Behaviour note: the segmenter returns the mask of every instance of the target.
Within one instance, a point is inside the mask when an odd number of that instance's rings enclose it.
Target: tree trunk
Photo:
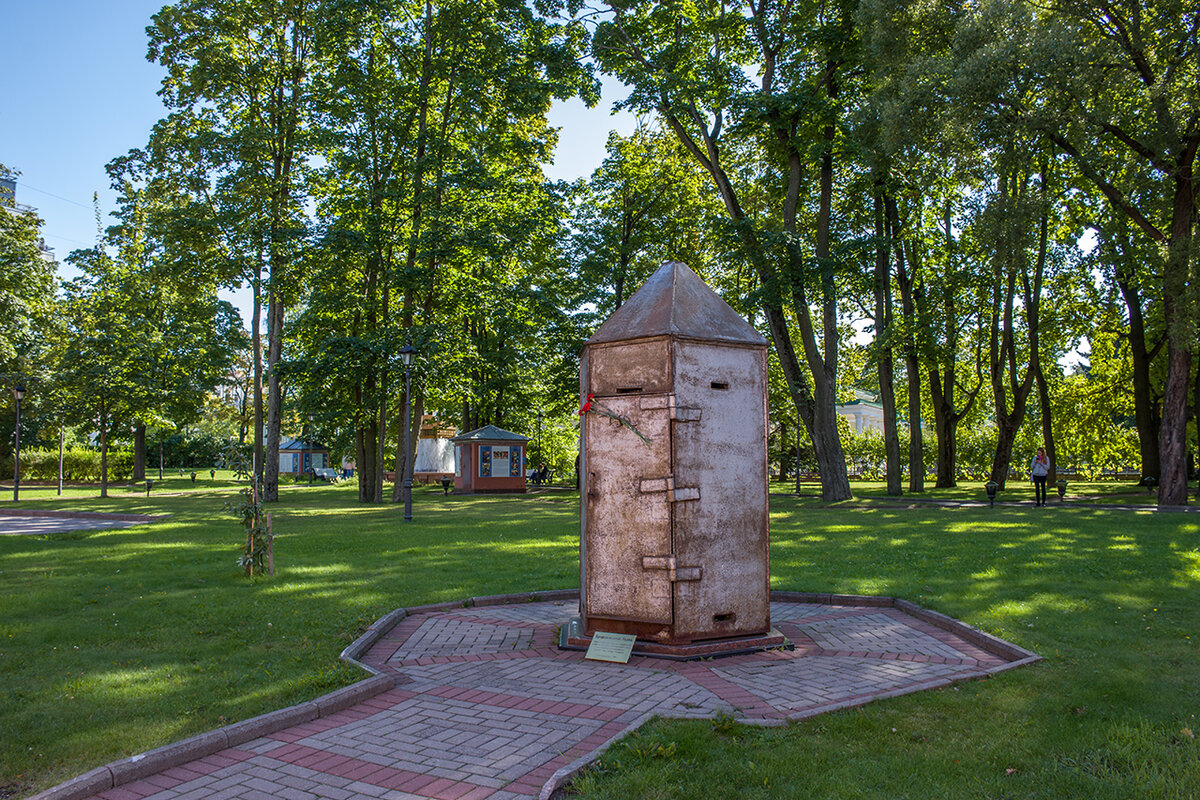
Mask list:
[[[1168,370],[1164,389],[1160,449],[1162,472],[1159,482],[1159,507],[1187,505],[1187,444],[1186,439],[1188,382],[1190,377],[1191,349],[1177,346],[1172,339],[1168,344]]]
[[[1186,505],[1188,496],[1186,427],[1188,419],[1187,406],[1187,390],[1191,375],[1192,354],[1196,348],[1196,323],[1198,318],[1194,302],[1187,302],[1192,258],[1192,230],[1196,220],[1195,202],[1196,198],[1192,171],[1200,135],[1190,141],[1176,173],[1172,223],[1167,260],[1163,281],[1164,295],[1163,300],[1168,346],[1167,376],[1164,388],[1160,453],[1159,506]]]
[[[939,368],[931,366],[928,374],[934,415],[934,426],[937,445],[936,488],[953,488],[957,485],[956,478],[956,428],[960,417],[954,409],[955,381],[950,366],[947,376],[943,376]]]
[[[887,234],[895,254],[897,283],[900,290],[902,314],[905,320],[903,335],[903,346],[907,379],[907,411],[909,430],[908,460],[909,472],[908,490],[915,493],[924,491],[925,472],[921,396],[920,364],[917,346],[916,330],[922,322],[917,315],[915,299],[917,260],[906,260],[897,205],[892,196],[885,196],[885,212],[887,224]],[[912,270],[910,275],[909,262]]]
[[[884,436],[886,463],[887,495],[898,496],[903,493],[894,386],[893,352],[891,347],[892,325],[892,305],[890,271],[890,249],[887,244],[882,187],[878,187],[874,199],[876,246],[875,285],[875,335],[877,370],[884,421]]]
[[[780,456],[779,461],[780,466],[778,478],[781,483],[785,483],[788,479],[790,472],[787,462],[787,453],[788,445],[787,426],[781,421],[778,428],[779,444],[779,452]]]
[[[1142,479],[1150,475],[1157,479],[1161,472],[1159,449],[1160,429],[1160,415],[1153,393],[1151,374],[1152,363],[1157,353],[1157,347],[1153,352],[1147,347],[1146,332],[1141,293],[1133,276],[1131,266],[1125,262],[1117,265],[1115,278],[1127,310],[1129,331],[1127,340],[1130,346],[1135,422],[1138,432]]]
[[[280,297],[281,289],[272,285],[268,307],[268,343],[267,372],[268,384],[266,438],[264,452],[264,485],[263,502],[277,502],[279,495],[279,451],[281,440],[282,412],[282,388],[279,371],[282,347],[284,316],[284,304]]]
[[[261,330],[262,314],[261,258],[256,261],[255,274],[252,281],[253,293],[252,335],[253,351],[253,389],[254,425],[253,477],[256,484],[261,486],[264,479],[264,412],[263,383],[263,354]]]
[[[108,412],[106,404],[102,402],[100,413],[100,437],[101,449],[100,482],[101,488],[100,495],[103,499],[108,497]]]
[[[822,357],[814,359],[810,349],[815,351],[815,335],[804,333],[808,316],[808,303],[798,304],[794,310],[798,316],[802,315],[801,331],[814,380],[815,396],[813,440],[822,476],[822,497],[827,503],[852,498],[837,421],[836,404],[836,377],[839,334],[837,327],[837,292],[831,255],[833,158],[836,127],[830,122],[823,130],[824,148],[820,158],[816,256],[820,266],[822,290],[822,335],[824,350]],[[826,94],[832,102],[837,97],[837,84],[833,77],[837,72],[837,65],[831,61],[827,66]]]
[[[768,259],[751,220],[745,214],[731,182],[720,163],[720,151],[716,136],[721,122],[715,124],[712,131],[695,110],[689,118],[701,135],[700,143],[672,109],[664,106],[660,111],[684,147],[710,173],[747,258],[763,286],[774,290],[763,295],[762,308],[768,324],[769,334],[793,400],[812,441],[822,484],[822,497],[828,502],[852,498],[836,421],[836,361],[837,355],[836,304],[829,248],[831,212],[833,126],[825,126],[825,151],[821,158],[820,195],[817,231],[817,256],[822,262],[822,312],[824,347],[818,345],[804,285],[791,284],[793,310],[798,321],[805,358],[814,382],[811,390],[795,352],[780,297],[783,281]],[[801,175],[800,155],[793,150],[788,157],[787,199],[784,210],[784,229],[794,235]],[[794,267],[799,256],[794,247],[786,253]],[[775,128],[781,139],[789,139],[782,127]]]
[[[1200,369],[1197,369],[1194,387],[1193,404],[1193,419],[1197,435],[1196,450],[1190,455],[1188,468],[1189,474],[1194,468],[1196,472],[1195,476],[1198,480],[1197,495],[1197,500],[1200,501]]]
[[[1034,269],[1034,285],[1030,285],[1028,271],[1022,265],[1024,249],[1020,243],[1020,233],[1009,229],[1003,231],[999,240],[1003,252],[995,257],[1002,266],[996,270],[993,283],[993,306],[990,335],[990,372],[997,428],[997,442],[990,477],[1003,490],[1011,467],[1012,449],[1017,432],[1025,417],[1027,400],[1032,387],[1039,349],[1039,322],[1038,311],[1042,276],[1046,259],[1049,209],[1043,205],[1040,221],[1038,247]],[[1000,179],[1002,225],[1018,218],[1029,175],[1008,175]],[[1022,375],[1018,376],[1020,370],[1014,326],[1015,285],[1018,271],[1021,275],[1024,309],[1029,340],[1029,356]],[[1043,166],[1041,181],[1043,199],[1045,195],[1046,174]],[[1001,276],[1004,282],[1002,296],[1000,284]],[[999,323],[1003,317],[1003,331]]]
[[[143,482],[145,479],[146,463],[146,442],[145,438],[146,428],[144,423],[139,421],[135,424],[134,455],[133,471],[132,480],[135,482]]]
[[[404,415],[402,410],[398,413],[396,463],[397,479],[393,494],[393,502],[404,502],[403,483],[405,479],[411,480],[414,473],[416,452],[418,446],[422,420],[424,413],[424,398],[419,396],[412,400],[411,416],[409,423],[409,451],[404,453]]]
[[[356,456],[356,473],[358,484],[360,502],[373,502],[376,482],[375,466],[376,462],[374,448],[377,444],[377,435],[374,429],[375,422],[373,416],[370,422],[365,423],[360,419],[355,433]]]

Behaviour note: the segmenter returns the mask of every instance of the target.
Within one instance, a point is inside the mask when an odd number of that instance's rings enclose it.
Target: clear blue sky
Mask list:
[[[60,261],[74,249],[93,245],[97,233],[91,197],[99,191],[101,210],[106,214],[114,204],[104,167],[111,159],[145,143],[152,125],[165,114],[157,93],[163,71],[146,59],[146,28],[151,16],[165,4],[160,0],[114,0],[108,3],[83,0],[0,0],[4,77],[0,81],[0,163],[18,171],[17,202],[35,207],[44,221],[43,236]],[[627,134],[634,128],[629,114],[610,115],[611,105],[620,97],[618,84],[606,86],[603,102],[590,111],[578,102],[558,104],[552,112],[552,124],[562,127],[557,160],[546,172],[550,178],[571,179],[589,174],[603,159],[608,130],[616,128]]]

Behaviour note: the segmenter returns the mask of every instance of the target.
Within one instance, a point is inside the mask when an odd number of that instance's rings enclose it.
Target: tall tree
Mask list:
[[[595,93],[587,72],[578,64],[579,35],[511,0],[456,2],[346,2],[338,5],[339,16],[318,28],[313,90],[315,139],[325,163],[310,183],[322,229],[319,246],[307,261],[312,273],[295,326],[304,392],[336,400],[355,422],[361,500],[381,501],[388,444],[395,442],[396,492],[412,468],[413,454],[402,452],[403,373],[395,355],[406,342],[422,351],[413,383],[413,430],[419,426],[429,386],[444,411],[451,395],[468,403],[462,392],[436,387],[435,377],[462,389],[464,373],[478,389],[492,380],[483,374],[498,360],[507,386],[515,341],[522,340],[513,323],[552,319],[556,312],[535,299],[555,279],[543,268],[562,269],[549,243],[560,237],[561,204],[544,183],[540,167],[549,157],[556,139],[545,118],[551,98]],[[473,405],[488,416],[513,408],[520,398],[504,397],[494,409]]]
[[[626,139],[613,132],[609,134],[606,159],[578,189],[572,224],[576,267],[584,284],[596,290],[584,299],[594,303],[601,315],[616,310],[664,260],[679,260],[701,269],[707,260],[706,222],[718,212],[702,184],[706,177],[671,134],[641,126]]]
[[[729,219],[742,258],[756,270],[762,290],[761,304],[776,353],[814,446],[826,501],[851,497],[835,414],[838,341],[838,260],[833,249],[835,233],[834,186],[840,156],[839,127],[854,91],[857,39],[854,24],[854,3],[712,3],[687,6],[639,0],[631,3],[606,3],[607,18],[596,30],[594,51],[601,65],[633,88],[625,105],[660,115],[694,159],[707,171]],[[754,216],[749,202],[759,193],[770,198],[770,214]],[[807,370],[800,368],[788,315],[794,320]],[[802,232],[814,243],[807,253],[801,243]],[[758,71],[758,85],[751,84],[750,71]]]
[[[1193,244],[1196,227],[1197,150],[1200,146],[1200,84],[1195,77],[1200,48],[1200,7],[1191,0],[1056,0],[1045,4],[1016,0],[996,0],[977,6],[976,23],[965,32],[960,50],[964,67],[962,81],[1000,117],[1016,118],[1053,142],[1073,163],[1086,182],[1080,187],[1103,194],[1114,214],[1125,218],[1152,244],[1166,338],[1166,372],[1159,443],[1159,504],[1172,505],[1187,502],[1186,449],[1187,397],[1197,336],[1196,261]],[[1034,82],[1036,93],[1016,93]]]
[[[281,360],[286,310],[295,297],[297,277],[292,269],[306,231],[302,207],[305,197],[301,188],[308,150],[309,89],[313,23],[322,17],[314,0],[184,0],[157,13],[149,29],[149,57],[168,69],[161,94],[174,115],[156,130],[162,148],[198,157],[199,186],[211,191],[206,210],[211,221],[221,229],[231,252],[246,266],[256,293],[253,331],[257,365],[259,361],[259,289],[264,268],[267,272],[266,417],[261,469],[265,501],[277,500],[282,408]]]
[[[0,329],[5,332],[0,338],[0,373],[12,376],[37,372],[41,353],[46,350],[46,330],[53,306],[55,263],[43,249],[39,233],[42,222],[31,209],[17,206],[14,197],[0,196]],[[19,174],[0,165],[0,178],[15,180]]]

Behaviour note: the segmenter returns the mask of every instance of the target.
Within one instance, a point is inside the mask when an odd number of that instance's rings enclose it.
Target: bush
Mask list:
[[[98,449],[73,448],[63,451],[63,470],[64,480],[79,482],[98,482],[100,478],[101,455]],[[28,450],[21,449],[21,480],[53,481],[58,477],[58,450],[37,448]],[[108,451],[108,471],[110,480],[127,480],[132,473],[133,451],[113,448]],[[0,469],[7,475],[12,475],[13,461],[11,457],[0,463]]]
[[[189,471],[196,469],[207,469],[223,464],[228,446],[226,441],[214,435],[206,433],[186,436],[178,433],[163,439],[162,451],[165,468],[176,469],[183,468]],[[156,441],[147,440],[147,468],[157,467],[158,459],[158,445]]]

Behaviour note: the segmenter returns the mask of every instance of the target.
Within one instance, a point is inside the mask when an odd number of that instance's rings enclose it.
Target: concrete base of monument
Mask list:
[[[783,634],[773,628],[764,634],[701,641],[683,644],[673,644],[636,640],[631,651],[633,655],[677,661],[686,661],[744,654],[774,649],[793,650],[794,646]],[[559,649],[587,651],[593,638],[585,632],[582,617],[576,616],[560,629]]]

